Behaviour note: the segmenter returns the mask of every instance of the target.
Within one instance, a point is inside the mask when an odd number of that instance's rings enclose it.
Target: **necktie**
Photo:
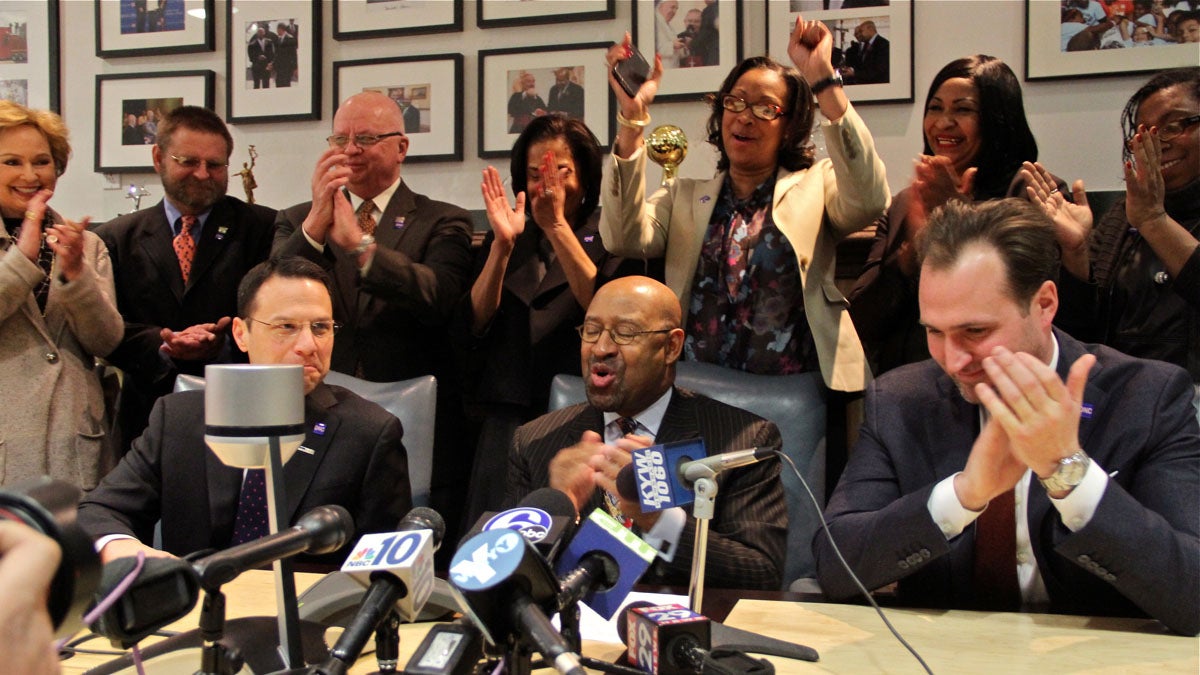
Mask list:
[[[626,528],[632,527],[632,520],[624,515],[619,507],[618,498],[611,493],[604,491],[604,501],[606,509],[614,518],[623,523]],[[633,418],[627,417],[620,417],[615,421],[623,436],[634,433],[637,429],[637,422]]]
[[[235,545],[258,539],[268,534],[267,496],[265,481],[265,469],[248,469],[244,478],[234,525],[232,544]]]
[[[363,202],[357,211],[357,222],[365,234],[372,235],[376,227],[376,222],[373,213],[375,206],[373,200],[368,199]]]
[[[192,235],[192,229],[198,222],[195,216],[184,215],[179,218],[179,234],[174,237],[173,246],[179,261],[181,274],[184,284],[188,282],[195,253],[195,242]]]
[[[1016,532],[1014,491],[1010,490],[991,500],[987,508],[975,521],[975,563],[973,573],[973,580],[980,609],[1011,611],[1020,610],[1021,597],[1016,567]]]

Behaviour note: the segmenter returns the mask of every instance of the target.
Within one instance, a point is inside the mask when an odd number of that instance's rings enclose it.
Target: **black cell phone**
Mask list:
[[[636,96],[639,87],[648,79],[651,69],[649,64],[637,48],[632,47],[632,56],[618,62],[613,68],[613,74],[624,91],[631,97]]]

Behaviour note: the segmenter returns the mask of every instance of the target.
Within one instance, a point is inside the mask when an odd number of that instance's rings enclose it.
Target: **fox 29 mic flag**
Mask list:
[[[694,501],[694,491],[683,482],[677,467],[684,462],[707,457],[707,450],[703,439],[691,439],[634,450],[632,464],[635,474],[638,496],[643,512],[653,512],[690,504]]]

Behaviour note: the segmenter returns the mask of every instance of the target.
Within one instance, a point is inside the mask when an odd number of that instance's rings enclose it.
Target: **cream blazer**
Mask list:
[[[795,251],[802,281],[805,313],[813,335],[824,382],[831,389],[850,392],[863,390],[871,377],[862,346],[846,310],[849,303],[834,283],[837,241],[864,228],[884,213],[891,199],[884,166],[876,152],[868,129],[851,106],[839,121],[822,123],[829,158],[817,161],[811,168],[793,172],[779,168],[773,199],[773,220]],[[665,282],[678,296],[686,319],[693,279],[705,235],[725,177],[724,171],[710,180],[677,179],[645,199],[645,148],[626,160],[613,155],[613,170],[605,176],[601,193],[600,233],[607,249],[615,255],[646,259],[665,256]]]
[[[53,264],[45,317],[38,307],[32,291],[45,276],[41,268],[19,251],[5,230],[0,227],[0,393],[0,485],[47,474],[87,490],[95,486],[99,479],[101,449],[107,429],[101,384],[94,369],[96,357],[106,356],[122,341],[123,322],[116,308],[112,271],[106,247],[94,233],[84,232],[84,271],[77,280],[65,284],[59,277],[57,259]],[[57,213],[51,213],[55,222],[62,222]]]

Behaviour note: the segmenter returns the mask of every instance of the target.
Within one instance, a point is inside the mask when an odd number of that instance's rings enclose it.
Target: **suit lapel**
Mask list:
[[[164,205],[161,201],[147,213],[139,230],[139,244],[158,270],[161,278],[177,301],[182,301],[184,293],[184,285],[178,259],[173,246],[173,230],[165,215]]]
[[[229,216],[227,200],[223,199],[213,207],[202,231],[193,262],[187,289],[193,287],[201,277],[205,275],[209,269],[228,247],[228,242],[233,235],[228,231],[237,225]]]
[[[599,268],[601,259],[605,256],[605,251],[598,235],[598,217],[592,217],[585,224],[575,230],[574,234],[590,260]],[[538,301],[536,297],[569,283],[564,270],[559,259],[556,255],[553,263],[548,267],[546,275],[538,286],[534,302]]]
[[[304,443],[301,447],[311,451],[298,450],[284,467],[285,487],[288,497],[288,523],[294,521],[299,507],[340,426],[340,418],[332,413],[332,408],[337,405],[337,400],[331,389],[327,385],[321,384],[305,398],[305,422],[306,430]]]
[[[700,430],[696,416],[694,398],[683,395],[677,387],[673,392],[655,440],[656,444],[692,439],[700,437]]]
[[[961,471],[981,430],[979,408],[964,399],[951,379],[942,372],[937,376],[938,398],[949,402],[949,420],[936,415],[926,415],[924,437],[930,443],[930,447],[942,447],[948,449],[944,452],[926,455],[933,464],[930,468],[932,476],[945,476]]]

